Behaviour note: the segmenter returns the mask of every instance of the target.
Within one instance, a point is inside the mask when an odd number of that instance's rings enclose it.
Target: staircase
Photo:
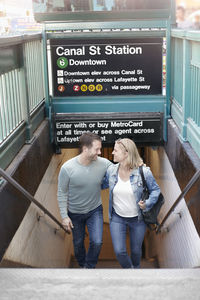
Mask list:
[[[96,269],[122,269],[120,265],[117,260],[113,259],[105,260],[107,259],[99,259],[97,265],[96,264]],[[141,262],[141,269],[145,269],[149,268],[153,269],[154,268],[158,268],[158,265],[156,259],[152,259],[154,258],[150,259],[142,259]],[[69,268],[79,268],[79,266],[75,258],[76,257],[72,257]]]

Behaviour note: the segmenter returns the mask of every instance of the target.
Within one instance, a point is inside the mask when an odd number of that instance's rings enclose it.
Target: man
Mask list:
[[[62,223],[69,233],[72,231],[75,256],[80,266],[84,268],[95,268],[101,248],[102,243],[103,225],[103,211],[101,199],[101,184],[106,171],[109,165],[111,164],[109,160],[97,156],[101,154],[102,141],[99,136],[90,132],[85,132],[80,138],[80,142],[81,154],[64,163],[61,168],[58,179],[58,200],[61,216],[63,220]],[[89,236],[89,248],[87,254],[84,246],[85,230],[87,225]]]
[[[186,20],[185,17],[185,8],[181,6],[178,6],[176,10],[176,18],[177,28],[184,29],[188,29],[193,27],[193,25],[191,21],[190,20]]]

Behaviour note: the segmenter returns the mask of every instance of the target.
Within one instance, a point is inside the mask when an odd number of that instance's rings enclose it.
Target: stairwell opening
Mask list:
[[[109,194],[108,190],[102,190],[102,199],[104,215],[103,241],[103,243],[98,262],[97,268],[121,268],[117,260],[113,249],[111,237],[109,227],[108,210],[109,200]],[[142,246],[142,250],[141,267],[144,268],[157,268],[158,266],[157,261],[155,257],[149,257],[148,248],[148,230],[147,230],[144,241]],[[113,147],[103,147],[101,156],[108,159],[112,161],[113,157],[112,155]],[[129,233],[127,230],[127,239],[126,244],[128,253],[130,254],[130,244]],[[145,163],[145,148],[139,148],[139,152]],[[74,268],[78,267],[74,257],[72,257],[71,263],[70,267]],[[85,243],[87,250],[89,246],[89,239],[87,231],[86,236]]]

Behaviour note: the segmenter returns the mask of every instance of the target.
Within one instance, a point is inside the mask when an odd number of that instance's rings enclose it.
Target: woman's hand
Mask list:
[[[146,207],[146,205],[144,201],[140,200],[138,203],[138,204],[140,208],[140,209],[144,210]]]

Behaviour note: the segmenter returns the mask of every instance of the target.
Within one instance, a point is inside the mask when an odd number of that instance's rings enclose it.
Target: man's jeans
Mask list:
[[[142,251],[142,245],[146,229],[146,225],[143,220],[138,222],[138,217],[122,217],[116,214],[113,208],[112,214],[112,218],[110,224],[110,229],[112,240],[113,245],[116,256],[120,264],[124,268],[140,268],[140,263]],[[126,237],[127,229],[129,229],[130,242],[131,254],[131,259],[127,253],[126,244]]]
[[[103,209],[101,204],[100,206],[93,210],[85,214],[78,214],[69,212],[68,214],[74,226],[73,231],[72,229],[73,234],[73,238],[74,250],[75,256],[78,262],[81,267],[90,268],[95,268],[101,248],[102,244],[103,224]],[[85,229],[87,225],[89,236],[89,248],[87,254],[85,248],[84,244],[85,234]]]

